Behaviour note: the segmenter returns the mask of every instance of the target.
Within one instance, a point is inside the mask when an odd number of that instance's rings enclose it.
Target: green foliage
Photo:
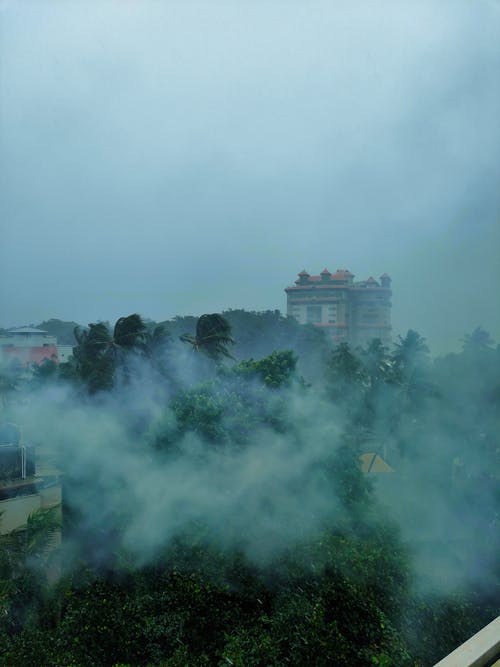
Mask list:
[[[58,364],[53,360],[45,358],[42,362],[33,365],[31,383],[34,388],[58,381]]]
[[[243,444],[254,434],[256,429],[265,426],[279,432],[286,430],[288,421],[285,398],[281,394],[273,395],[272,389],[289,381],[293,366],[293,360],[288,353],[283,353],[283,358],[277,353],[270,358],[255,362],[245,362],[222,374],[214,380],[177,394],[171,405],[176,421],[177,429],[176,433],[170,426],[167,442],[171,443],[187,432],[194,432],[202,438],[211,443],[223,444],[228,443]]]
[[[213,391],[211,385],[206,385],[181,394],[177,397],[172,405],[180,432],[184,433],[189,430],[197,433],[202,437],[211,442],[222,442],[225,438],[225,429],[223,424],[224,404],[222,397]]]
[[[463,341],[463,351],[466,353],[476,354],[493,348],[495,343],[489,333],[482,329],[479,325],[471,334],[466,334],[466,335]]]
[[[410,329],[404,338],[398,336],[398,341],[395,346],[395,351],[393,356],[396,367],[402,368],[408,371],[414,368],[425,360],[430,350],[425,343],[425,339],[415,331]]]
[[[120,317],[116,322],[113,333],[113,345],[117,348],[121,348],[128,350],[135,348],[141,349],[145,345],[147,338],[147,328],[138,314],[133,314],[127,317]]]
[[[48,578],[52,566],[57,559],[57,553],[54,549],[60,529],[60,507],[35,511],[28,518],[26,527],[0,536],[0,647],[3,634],[11,634],[30,629],[53,618],[52,595],[53,590]]]
[[[344,443],[337,447],[335,451],[325,463],[325,467],[330,475],[335,485],[336,493],[345,508],[362,511],[366,504],[372,500],[370,497],[371,486],[369,480],[361,474],[359,463],[359,450],[351,444]]]
[[[232,347],[234,356],[240,359],[259,359],[270,355],[277,350],[292,350],[298,357],[298,373],[306,378],[309,382],[318,381],[322,378],[325,361],[330,351],[331,346],[322,330],[312,325],[301,325],[292,317],[284,317],[277,311],[254,312],[237,309],[222,312],[222,316],[231,326],[231,335],[235,342]],[[172,320],[162,323],[174,337],[180,336],[185,331],[196,327],[196,317],[177,317]],[[194,342],[191,336],[189,342]]]
[[[418,665],[433,665],[439,661],[493,620],[498,614],[498,600],[493,603],[484,601],[474,592],[456,591],[444,597],[436,594],[427,596],[417,595],[411,602],[410,606],[406,608],[403,622],[405,634],[408,639],[408,646]]]
[[[180,338],[183,342],[187,342],[191,344],[195,350],[199,350],[215,361],[219,362],[222,357],[233,358],[229,351],[227,346],[235,343],[231,335],[231,327],[225,318],[218,314],[204,314],[198,320],[196,326],[196,333],[195,337],[188,334],[183,334]]]
[[[339,409],[339,416],[348,424],[352,422],[359,422],[358,415],[365,387],[365,374],[362,362],[350,348],[347,343],[341,343],[331,353],[326,367],[325,378],[325,387],[327,396]]]
[[[246,361],[242,361],[234,370],[234,372],[247,377],[257,376],[269,387],[274,388],[278,388],[289,385],[294,374],[297,362],[297,356],[290,350],[279,352],[274,352],[266,358],[256,361],[252,359]]]
[[[53,318],[42,322],[35,327],[37,328],[46,331],[49,335],[57,337],[57,345],[73,345],[75,342],[74,330],[80,326],[76,322],[68,321],[64,321]]]
[[[136,440],[150,461],[170,461],[147,448],[150,444],[166,453],[179,454],[185,435],[193,433],[214,452],[242,451],[259,432],[278,433],[305,450],[323,435],[317,424],[339,427],[330,451],[318,462],[319,472],[314,478],[332,506],[320,529],[280,551],[266,565],[250,563],[237,548],[218,546],[213,527],[200,522],[184,528],[147,567],[127,560],[127,554],[112,551],[127,523],[126,508],[118,519],[105,511],[96,536],[86,529],[83,515],[75,512],[71,535],[85,543],[79,554],[88,564],[51,584],[48,548],[54,534],[53,515],[40,513],[30,517],[26,530],[0,538],[0,660],[9,665],[272,665],[392,665],[413,667],[433,664],[492,618],[497,608],[499,494],[493,490],[498,462],[500,352],[480,328],[466,337],[463,352],[430,362],[424,339],[411,329],[390,352],[376,339],[361,351],[343,344],[331,351],[312,387],[298,381],[298,345],[320,347],[320,332],[302,328],[276,313],[233,312],[199,318],[195,335],[182,338],[217,362],[226,355],[235,330],[257,347],[259,336],[282,344],[230,367],[210,366],[204,381],[182,379],[148,425],[147,438]],[[480,519],[481,544],[474,544],[474,565],[491,585],[487,591],[474,581],[458,591],[424,596],[415,586],[412,553],[429,537],[425,523],[414,522],[416,542],[405,543],[388,517],[405,498],[406,470],[412,472],[412,492],[425,501],[426,474],[432,470],[432,484],[439,485],[448,508],[468,508],[460,518],[461,527]],[[168,339],[163,328],[147,328],[138,315],[118,319],[112,334],[102,322],[77,333],[74,361],[60,367],[59,377],[81,382],[91,394],[108,389],[137,375],[137,359],[168,374]],[[374,483],[360,472],[359,456],[362,451],[382,451],[396,470],[392,481],[396,502],[381,509],[376,495],[383,496],[383,480]],[[460,544],[444,536],[433,547],[455,553]],[[112,553],[104,566],[92,552],[104,547]],[[54,369],[44,366],[35,372],[37,382],[51,376]],[[301,400],[315,408],[306,419],[301,413]],[[310,359],[325,359],[324,350],[304,353]],[[468,474],[454,474],[465,466]],[[174,326],[185,326],[181,317]]]
[[[99,391],[110,389],[113,385],[113,378],[114,368],[113,359],[109,352],[112,340],[107,326],[103,323],[91,323],[87,330],[76,328],[74,332],[77,344],[73,349],[73,361],[69,361],[69,368],[74,369],[74,376],[80,380],[86,386],[89,393],[93,394]]]
[[[118,319],[111,334],[106,323],[89,324],[88,329],[76,328],[74,333],[77,343],[73,350],[73,358],[67,363],[60,365],[60,377],[64,380],[83,385],[89,394],[110,390],[115,386],[118,375],[121,382],[128,382],[131,377],[131,362],[139,358],[148,363],[166,377],[168,373],[163,354],[168,345],[170,337],[163,327],[159,326],[150,330],[137,313]]]

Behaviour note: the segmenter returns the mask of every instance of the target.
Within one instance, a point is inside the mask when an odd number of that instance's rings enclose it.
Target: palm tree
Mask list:
[[[405,337],[399,336],[399,340],[395,345],[395,351],[392,358],[396,367],[401,370],[409,371],[424,361],[428,354],[429,350],[425,342],[425,338],[421,337],[416,331],[409,329]]]
[[[479,326],[470,334],[466,334],[463,340],[463,350],[466,352],[474,352],[478,350],[492,349],[495,343],[490,334]]]
[[[227,346],[234,343],[231,333],[231,327],[227,320],[219,314],[204,314],[198,319],[196,327],[196,335],[184,334],[180,336],[180,340],[191,344],[194,350],[200,350],[208,356],[216,361],[220,361],[221,357],[235,358],[228,351]]]
[[[115,325],[113,333],[113,338],[110,344],[115,348],[120,348],[126,350],[136,349],[143,350],[148,338],[147,328],[142,319],[138,314],[133,314],[126,317],[122,317],[118,319]]]
[[[369,386],[373,388],[382,383],[387,381],[390,377],[392,368],[390,361],[388,357],[387,349],[378,337],[371,340],[366,349],[362,350],[360,355],[364,368]]]
[[[134,352],[148,354],[148,344],[157,343],[160,335],[157,331],[151,337],[142,319],[138,314],[132,314],[118,319],[111,335],[105,323],[89,324],[88,330],[83,330],[78,327],[73,331],[78,344],[73,350],[77,375],[85,381],[90,393],[94,393],[100,390],[112,388],[114,373],[118,364],[123,364],[128,354]]]
[[[112,341],[108,328],[104,323],[90,323],[88,330],[83,330],[78,327],[73,331],[78,344],[73,349],[73,358],[74,374],[86,384],[88,391],[92,394],[102,390],[111,388],[113,384],[114,361],[110,353]]]
[[[394,353],[392,357],[394,372],[393,380],[395,385],[394,404],[394,410],[395,420],[393,433],[400,432],[398,446],[402,455],[416,448],[420,441],[426,421],[434,414],[431,401],[439,400],[440,396],[437,386],[431,381],[430,368],[428,355],[429,351],[424,338],[414,331],[410,329],[404,339],[400,336]]]
[[[351,349],[348,343],[342,342],[332,351],[326,369],[327,389],[330,396],[334,401],[343,404],[358,405],[359,397],[364,388],[365,378],[365,373],[361,361]]]
[[[96,324],[89,324],[89,329],[85,331],[76,326],[74,333],[78,344],[75,356],[79,358],[85,357],[95,359],[103,355],[113,354],[121,350],[144,349],[148,338],[147,328],[142,319],[137,313],[118,319],[114,327],[112,337],[110,334],[107,325],[101,322]]]

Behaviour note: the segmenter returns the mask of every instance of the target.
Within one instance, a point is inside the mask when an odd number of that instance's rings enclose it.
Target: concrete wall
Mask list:
[[[61,504],[61,484],[57,484],[40,490],[38,493],[9,499],[0,501],[0,534],[4,534],[21,527],[25,526],[29,515],[36,510],[41,509],[47,509]]]
[[[2,513],[0,519],[0,534],[4,534],[26,525],[29,514],[41,508],[41,500],[39,494],[33,494],[0,501],[0,512]]]
[[[62,363],[67,362],[69,357],[73,355],[73,346],[63,345],[58,345],[57,347],[59,364],[60,363]]]

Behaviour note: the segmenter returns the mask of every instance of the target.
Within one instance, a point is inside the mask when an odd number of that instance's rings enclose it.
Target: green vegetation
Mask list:
[[[430,666],[492,619],[499,611],[499,516],[500,350],[480,328],[465,338],[463,352],[431,361],[424,339],[412,330],[389,351],[376,339],[364,349],[352,350],[346,343],[330,350],[321,333],[273,313],[255,314],[232,310],[222,315],[205,315],[196,322],[182,318],[159,327],[147,326],[137,314],[119,319],[112,332],[102,322],[77,331],[73,360],[56,368],[42,365],[25,391],[33,401],[54,386],[69,388],[69,400],[98,414],[115,415],[134,443],[135,460],[151,461],[160,481],[159,500],[176,480],[166,473],[177,464],[182,474],[208,469],[219,478],[222,520],[215,523],[209,497],[199,502],[210,506],[170,529],[167,516],[142,517],[158,538],[150,551],[124,539],[131,529],[132,513],[125,495],[136,496],[133,481],[127,489],[96,474],[96,467],[71,466],[71,445],[60,464],[66,472],[63,547],[48,554],[42,535],[51,537],[51,516],[32,517],[25,533],[0,537],[0,657],[7,665],[233,665],[244,666],[359,665]],[[287,457],[262,484],[271,488],[258,499],[223,472],[233,459],[243,469],[251,456],[270,457],[287,444]],[[359,455],[376,451],[397,471],[383,479],[361,473]],[[227,347],[235,337],[234,356],[247,352],[246,360],[232,361]],[[194,482],[186,477],[187,499],[199,493]],[[295,471],[281,483],[282,468]],[[96,493],[91,509],[81,502]],[[154,410],[140,402],[146,393]],[[184,467],[189,446],[192,466]],[[244,469],[237,481],[251,479]],[[293,468],[296,455],[304,469]],[[253,477],[251,491],[260,488]],[[113,505],[116,494],[124,501]]]
[[[46,331],[49,335],[56,336],[59,345],[73,345],[75,341],[74,336],[74,330],[79,325],[75,322],[68,322],[57,319],[49,319],[36,325],[36,328]]]

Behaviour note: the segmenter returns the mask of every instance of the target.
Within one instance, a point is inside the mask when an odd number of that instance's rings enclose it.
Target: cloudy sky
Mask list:
[[[84,1],[0,0],[0,327],[34,323],[53,317],[85,323],[137,312],[155,319],[234,308],[286,310],[284,288],[295,280],[297,271],[348,268],[360,279],[386,272],[393,276],[393,321],[395,335],[415,327],[437,350],[446,348],[480,323],[500,340],[500,3],[496,0],[316,0]]]

